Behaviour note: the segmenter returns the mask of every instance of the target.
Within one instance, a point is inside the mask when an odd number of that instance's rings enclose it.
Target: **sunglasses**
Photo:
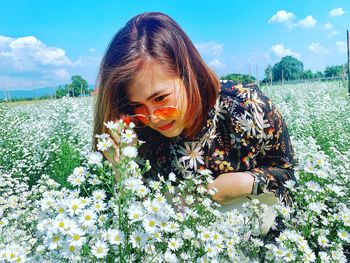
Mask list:
[[[179,118],[181,113],[181,111],[175,107],[171,106],[165,106],[167,107],[162,107],[155,110],[154,111],[152,115],[156,117],[161,120],[175,120]],[[150,124],[151,120],[151,115],[135,114],[133,115],[123,117],[124,122],[129,125],[131,121],[132,122],[134,123],[136,128],[141,128],[146,126]]]

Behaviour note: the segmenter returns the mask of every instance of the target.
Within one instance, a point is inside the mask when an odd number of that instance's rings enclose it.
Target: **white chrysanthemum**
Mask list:
[[[183,244],[183,241],[181,239],[177,238],[171,238],[168,242],[168,248],[173,251],[177,251]]]
[[[179,229],[179,224],[177,223],[178,222],[170,221],[165,228],[166,233],[167,232],[174,233],[178,231]]]
[[[52,250],[56,249],[63,244],[64,237],[62,235],[58,234],[54,234],[46,238],[45,237],[44,244],[49,248],[47,249]]]
[[[211,258],[215,257],[216,256],[218,252],[216,247],[210,243],[206,244],[205,247],[206,255]]]
[[[85,176],[87,171],[86,170],[84,167],[76,167],[73,171],[73,175]]]
[[[329,241],[326,236],[322,235],[320,235],[317,240],[319,245],[324,248],[325,248],[329,245],[328,243]]]
[[[111,121],[106,122],[108,123],[104,123],[104,124],[107,128],[111,130],[112,129],[117,129],[118,127],[118,123]]]
[[[142,223],[144,228],[147,233],[155,233],[153,232],[157,231],[157,227],[159,223],[156,219],[148,217],[144,218]]]
[[[121,138],[122,142],[124,142],[128,144],[132,142],[136,137],[136,135],[133,130],[124,130],[126,131],[121,134]]]
[[[139,231],[136,231],[132,233],[131,238],[131,242],[133,247],[136,248],[142,247],[146,244],[147,240],[147,236],[143,232]]]
[[[184,239],[188,239],[187,240],[191,239],[195,237],[195,233],[190,229],[189,228],[185,228],[184,232],[183,230],[183,235],[182,235]]]
[[[126,179],[124,183],[126,188],[127,189],[128,189],[135,192],[143,185],[143,181],[141,179],[132,177],[127,179]]]
[[[98,212],[101,212],[105,210],[106,208],[106,204],[102,201],[95,201],[93,205],[94,210]]]
[[[68,242],[71,246],[80,247],[85,243],[86,239],[86,237],[84,237],[85,233],[79,228],[75,228],[77,229],[72,229],[72,230],[68,232],[68,236],[67,240]]]
[[[344,230],[339,230],[338,233],[338,237],[342,240],[348,242],[350,241],[350,236],[349,232],[348,232]]]
[[[90,209],[88,210],[83,211],[79,218],[79,223],[83,225],[81,226],[88,227],[92,227],[95,223],[97,216],[98,215],[94,212],[95,211]]]
[[[313,181],[310,181],[306,183],[306,187],[312,191],[315,192],[321,191],[319,190],[321,189],[319,184],[318,183]]]
[[[133,204],[128,208],[127,213],[128,213],[128,217],[131,221],[132,223],[134,222],[141,221],[143,218],[143,213],[142,209],[139,205],[135,205]]]
[[[204,164],[204,158],[203,156],[204,152],[200,143],[195,142],[191,143],[185,142],[184,144],[185,148],[181,146],[179,146],[178,154],[179,152],[182,156],[183,155],[179,160],[180,162],[184,162],[188,163],[189,168],[194,168],[196,171],[197,169],[198,162],[200,164]]]
[[[123,243],[124,239],[124,234],[119,230],[112,229],[108,229],[107,234],[108,232],[108,240],[110,244],[115,245],[119,245]]]
[[[289,189],[293,189],[296,183],[294,180],[287,180],[284,184],[285,187]]]
[[[71,200],[68,203],[68,210],[71,216],[79,214],[82,210],[83,206],[81,203],[80,199],[76,198]]]
[[[68,176],[67,181],[73,186],[79,187],[82,183],[86,180],[84,175],[78,175],[72,174]]]
[[[98,150],[103,152],[104,151],[108,150],[113,144],[110,138],[104,138],[100,140],[99,140],[97,144],[97,148]]]
[[[94,200],[97,201],[102,201],[106,198],[106,194],[104,190],[96,190],[94,191],[93,191],[92,195]]]
[[[123,151],[123,155],[130,158],[134,158],[136,157],[138,153],[136,148],[132,146],[127,146],[121,151]]]
[[[178,261],[176,255],[170,252],[171,251],[166,251],[164,254],[164,258],[165,262],[172,263],[177,263]]]
[[[94,256],[98,258],[103,258],[107,255],[108,251],[108,247],[106,243],[107,242],[101,241],[103,240],[99,240],[91,247],[91,251]]]
[[[63,257],[67,259],[71,259],[78,255],[79,253],[80,255],[80,247],[75,246],[73,245],[65,244],[63,247],[62,252],[61,252]]]
[[[94,151],[96,152],[91,152],[88,157],[88,164],[92,165],[96,165],[100,166],[103,159],[102,153]]]

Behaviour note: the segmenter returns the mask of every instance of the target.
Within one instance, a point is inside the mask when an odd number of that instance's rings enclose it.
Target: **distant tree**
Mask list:
[[[323,73],[321,71],[317,71],[316,74],[315,72],[313,78],[319,79],[324,77]]]
[[[244,83],[255,82],[256,79],[252,76],[251,75],[243,74],[232,73],[225,76],[223,76],[219,79],[226,80],[231,80],[235,82]]]
[[[282,58],[280,62],[276,63],[273,68],[273,80],[278,81],[282,80],[282,70],[283,72],[283,79],[286,80],[291,80],[300,79],[303,73],[303,63],[297,59],[291,56],[286,56]]]
[[[72,83],[68,85],[68,91],[70,96],[78,96],[83,94],[81,93],[88,94],[88,82],[79,75],[75,75],[71,77],[71,79]]]
[[[263,82],[267,82],[270,83],[272,81],[271,78],[273,76],[272,72],[273,74],[273,67],[270,65],[268,65],[265,70],[264,72],[265,74],[265,80],[264,78]]]
[[[58,98],[62,98],[62,97],[67,95],[68,93],[68,87],[67,87],[68,85],[67,84],[63,86],[59,86],[57,90],[56,91],[56,97]]]
[[[314,75],[310,69],[309,70],[303,71],[301,78],[304,79],[311,79],[315,76]]]
[[[327,66],[324,71],[324,76],[327,77],[341,77],[343,73],[344,70],[343,65],[333,65],[331,66]]]

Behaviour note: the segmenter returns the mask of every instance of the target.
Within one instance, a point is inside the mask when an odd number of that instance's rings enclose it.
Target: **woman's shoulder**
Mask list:
[[[260,90],[256,83],[241,83],[230,80],[220,80],[220,94],[223,95],[231,96],[242,97],[240,95],[254,91],[259,91],[260,93]]]

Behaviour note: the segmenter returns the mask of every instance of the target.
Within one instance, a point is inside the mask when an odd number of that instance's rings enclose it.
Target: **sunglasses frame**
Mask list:
[[[165,120],[171,120],[171,119],[175,120],[179,118],[181,113],[181,110],[174,106],[166,106],[155,109],[153,112],[154,113],[149,115],[139,114],[134,114],[127,116],[126,116],[123,118],[124,120],[128,118],[127,122],[129,123],[133,121],[133,118],[137,118],[139,122],[140,122],[144,125],[142,126],[138,126],[134,121],[135,127],[136,128],[143,128],[149,125],[150,121],[151,123],[150,116],[152,115],[156,116],[158,119]],[[157,113],[157,111],[164,109],[170,108],[176,110],[175,113],[171,113],[176,115],[175,117],[171,116],[169,116],[169,118],[162,117],[161,114],[163,113]],[[139,117],[144,118],[148,120],[147,124],[146,124],[137,117]]]

